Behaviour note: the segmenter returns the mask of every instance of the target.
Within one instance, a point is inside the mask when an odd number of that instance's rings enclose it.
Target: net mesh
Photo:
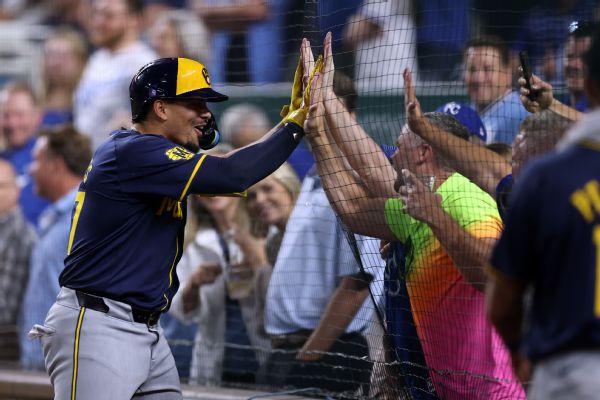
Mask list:
[[[236,210],[228,231],[214,221],[224,216],[217,207],[196,198],[190,208],[185,254],[178,268],[182,283],[171,311],[160,319],[183,382],[195,385],[235,387],[273,392],[300,389],[303,395],[337,398],[420,399],[525,399],[525,392],[512,373],[509,353],[485,314],[483,266],[503,227],[496,203],[496,188],[502,178],[534,156],[550,150],[571,121],[545,112],[532,114],[525,109],[518,94],[519,51],[528,51],[534,75],[552,84],[555,98],[582,111],[588,106],[583,91],[582,55],[586,46],[583,21],[593,21],[598,6],[592,1],[575,2],[564,10],[549,2],[531,6],[526,2],[367,0],[194,1],[174,6],[174,10],[147,8],[143,39],[152,55],[198,58],[207,66],[215,89],[230,96],[230,101],[211,105],[225,140],[237,148],[261,136],[280,120],[281,107],[290,102],[290,90],[303,38],[309,39],[315,58],[324,51],[325,32],[331,32],[335,77],[332,87],[340,105],[318,108],[314,117],[325,121],[320,135],[336,144],[319,143],[317,169],[306,138],[287,162],[295,172],[279,172],[252,188],[247,199],[220,199]],[[56,60],[71,62],[68,39],[61,51],[47,45],[60,29],[51,6],[33,25],[27,19],[35,10],[26,6],[4,10],[13,17],[0,24],[0,80],[25,80],[41,93],[47,117],[61,89],[73,96],[73,121],[87,134],[80,106],[103,93],[91,85],[83,70],[54,67]],[[96,103],[105,133],[120,124],[129,111],[127,89],[132,73],[120,77],[121,65],[105,62],[102,74],[122,81],[121,95],[115,104]],[[427,122],[417,136],[407,125],[405,70],[410,69],[416,95]],[[2,324],[3,359],[15,362],[17,336],[23,336],[15,309]],[[84,8],[81,26],[89,29],[98,12]],[[80,77],[71,83],[52,68]],[[2,147],[9,147],[8,128],[3,128]],[[22,309],[20,313],[44,315],[46,310]],[[99,40],[83,29],[83,42]],[[128,67],[136,70],[144,63],[135,59]],[[197,302],[186,309],[184,296]],[[90,68],[97,52],[82,65]],[[402,175],[401,169],[408,169],[414,176]],[[504,204],[501,190],[498,200],[502,210]]]

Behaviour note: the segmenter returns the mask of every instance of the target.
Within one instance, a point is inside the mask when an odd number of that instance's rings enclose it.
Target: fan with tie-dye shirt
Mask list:
[[[390,229],[407,248],[406,267],[406,282],[416,326],[432,381],[439,396],[445,399],[483,399],[518,398],[524,397],[521,386],[517,383],[512,373],[509,354],[485,315],[483,293],[466,280],[427,224],[411,217],[403,211],[404,207],[401,199],[388,199],[385,206],[386,221]],[[442,198],[442,207],[459,225],[476,238],[498,238],[502,227],[495,202],[491,197],[458,173],[453,173],[436,191]]]

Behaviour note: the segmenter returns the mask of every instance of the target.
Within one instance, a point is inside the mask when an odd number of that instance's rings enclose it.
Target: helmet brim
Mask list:
[[[175,97],[179,99],[192,98],[200,98],[208,102],[220,102],[225,101],[229,99],[229,97],[216,91],[211,88],[204,88],[180,94]]]

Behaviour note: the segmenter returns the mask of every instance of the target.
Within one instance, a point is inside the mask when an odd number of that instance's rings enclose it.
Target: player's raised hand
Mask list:
[[[527,83],[524,77],[521,76],[518,80],[520,96],[521,101],[523,105],[529,112],[534,113],[542,111],[550,107],[554,101],[552,85],[544,81],[534,74],[532,74],[531,81],[531,90],[527,88]],[[533,100],[529,96],[531,93]]]
[[[303,128],[308,110],[310,102],[310,96],[312,80],[316,72],[321,72],[323,67],[323,58],[321,55],[315,63],[313,59],[309,41],[303,38],[301,49],[301,54],[295,74],[290,105],[283,108],[281,114],[284,118],[282,122],[285,123],[292,122]],[[312,68],[307,73],[306,68]],[[305,84],[305,76],[308,77]]]
[[[408,125],[413,132],[418,133],[422,127],[424,122],[423,113],[419,102],[416,96],[416,92],[412,78],[412,74],[410,69],[406,68],[403,73],[405,94],[404,95],[405,111]]]

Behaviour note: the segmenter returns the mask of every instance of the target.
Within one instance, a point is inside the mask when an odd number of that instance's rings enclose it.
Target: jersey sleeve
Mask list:
[[[540,181],[537,175],[522,176],[511,196],[510,205],[510,210],[507,215],[505,228],[492,254],[491,262],[492,273],[497,270],[510,278],[526,283],[530,281],[532,269],[535,264],[531,254],[534,247],[535,233],[533,229],[537,224],[535,215],[540,203],[539,193]]]
[[[176,145],[161,137],[153,135],[140,135],[134,140],[130,141],[121,146],[117,145],[117,173],[121,190],[129,193],[154,194],[177,199],[181,202],[185,197],[193,180],[202,168],[202,164],[207,155],[202,154],[195,154],[181,146]]]

